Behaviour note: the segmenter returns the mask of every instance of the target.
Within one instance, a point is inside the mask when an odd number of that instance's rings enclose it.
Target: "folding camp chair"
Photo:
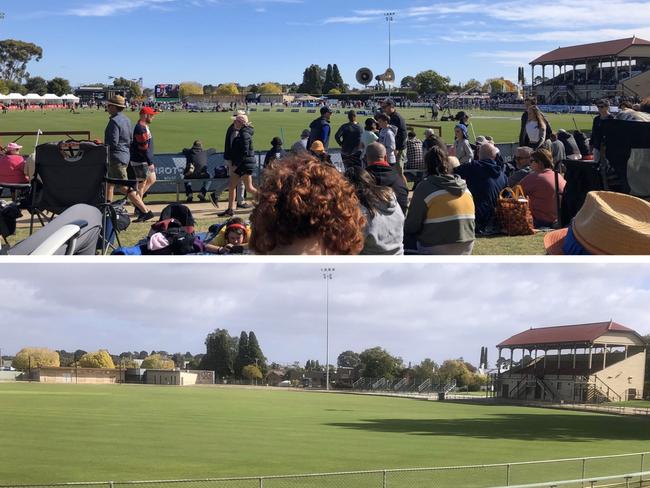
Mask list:
[[[555,182],[556,204],[558,212],[558,224],[560,227],[567,226],[580,209],[584,203],[587,193],[591,191],[602,190],[604,185],[600,171],[600,166],[597,162],[585,160],[575,160],[567,159],[559,162],[555,165]],[[559,170],[563,165],[565,169],[564,177],[566,182],[563,193],[559,193]]]
[[[639,120],[604,119],[602,123],[603,142],[604,148],[601,148],[601,159],[603,163],[603,171],[607,174],[606,189],[634,195],[641,198],[650,198],[650,122]]]
[[[83,141],[65,141],[67,142],[41,144],[36,149],[35,175],[32,181],[30,210],[30,235],[33,231],[35,215],[43,222],[43,217],[48,218],[44,212],[49,212],[52,216],[57,215],[76,204],[86,204],[102,210],[103,222],[101,237],[102,253],[106,253],[114,234],[120,246],[117,230],[115,209],[105,201],[106,188],[108,183],[134,187],[135,182],[110,179],[106,177],[108,165],[108,148],[104,145]],[[106,235],[106,223],[109,218],[112,223],[111,235]]]

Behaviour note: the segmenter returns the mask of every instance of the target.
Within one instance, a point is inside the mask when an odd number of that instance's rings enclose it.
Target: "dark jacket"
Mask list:
[[[206,150],[196,147],[182,149],[182,153],[186,158],[186,164],[184,172],[185,175],[198,175],[207,172],[208,157],[216,151],[213,149]],[[190,172],[191,165],[194,165],[194,170]]]
[[[407,128],[405,120],[396,110],[390,117],[390,125],[396,126],[397,132],[395,138],[396,146],[396,150],[399,151],[405,150],[406,146],[407,132]]]
[[[349,122],[342,125],[335,134],[335,139],[341,148],[341,152],[344,154],[352,154],[359,149],[362,131],[360,124]]]
[[[580,149],[579,149],[576,141],[574,137],[570,133],[566,132],[560,131],[557,135],[558,140],[560,140],[564,146],[565,150],[566,157],[577,155],[581,155]]]
[[[524,111],[521,117],[521,123],[519,139],[519,146],[526,146],[530,143],[526,130],[526,125],[528,121],[528,112]],[[545,124],[545,133],[544,140],[549,140],[552,130],[550,124],[544,114],[541,114]],[[540,143],[544,141],[540,141]]]
[[[308,140],[307,149],[310,149],[313,142],[319,139],[323,144],[327,152],[329,144],[329,139],[331,128],[330,123],[325,117],[321,117],[314,120],[310,125],[310,135]]]
[[[228,161],[232,161],[231,146],[231,141],[233,132],[235,131],[234,124],[231,124],[226,131],[224,147],[224,160]]]
[[[366,169],[374,178],[378,185],[392,188],[396,196],[398,203],[405,215],[408,205],[408,189],[403,177],[398,173],[395,167],[387,165],[370,164]]]
[[[253,146],[253,141],[254,129],[248,125],[240,129],[238,135],[233,139],[230,151],[231,160],[233,164],[255,164],[256,162],[255,154]]]
[[[602,141],[602,122],[603,120],[599,114],[593,120],[591,137],[590,138],[589,145],[593,148],[600,150],[601,145]],[[606,119],[611,119],[615,118],[610,113]]]
[[[266,167],[272,162],[278,159],[281,159],[285,157],[287,153],[281,146],[272,146],[270,150],[266,153],[264,161],[264,167]]]
[[[473,197],[476,214],[476,222],[477,228],[482,229],[486,226],[492,223],[499,194],[506,185],[507,180],[504,172],[494,160],[479,160],[463,164],[455,168],[454,172],[466,181],[469,190]]]

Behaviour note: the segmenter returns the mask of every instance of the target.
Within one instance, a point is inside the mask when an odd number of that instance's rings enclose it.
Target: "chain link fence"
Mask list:
[[[550,487],[593,488],[609,486],[630,487],[650,486],[650,452],[639,453],[540,461],[479,465],[426,468],[396,469],[294,475],[184,480],[134,481],[116,481],[81,483],[64,483],[32,485],[0,485],[0,488],[426,488],[454,488],[531,487]]]

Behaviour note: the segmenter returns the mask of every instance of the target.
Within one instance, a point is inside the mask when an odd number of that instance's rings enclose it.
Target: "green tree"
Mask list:
[[[225,83],[218,86],[214,92],[216,95],[225,96],[232,96],[240,94],[237,84],[233,83]]]
[[[234,364],[234,370],[236,376],[241,376],[243,373],[243,368],[248,365],[254,363],[251,357],[249,347],[249,340],[248,335],[245,331],[241,331],[237,349],[237,353]]]
[[[149,98],[154,96],[155,94],[154,90],[150,88],[144,88],[142,92],[142,96],[146,98]]]
[[[249,353],[251,361],[250,365],[254,363],[259,367],[263,374],[266,374],[268,368],[266,363],[267,359],[264,355],[259,344],[255,334],[253,331],[249,331],[248,341]]]
[[[18,370],[26,370],[30,368],[43,367],[60,367],[60,358],[58,352],[45,348],[36,348],[28,347],[20,350],[16,355],[12,363],[13,367]]]
[[[306,68],[303,74],[303,81],[299,88],[299,92],[308,93],[319,94],[323,92],[323,84],[325,80],[326,71],[318,65],[313,64]]]
[[[382,348],[377,346],[366,350],[359,354],[362,367],[363,376],[375,378],[394,378],[402,364],[402,359],[398,357],[394,357]]]
[[[450,79],[449,77],[445,77],[432,70],[429,70],[418,73],[415,77],[416,90],[420,95],[433,94],[441,92],[445,93],[449,92]]]
[[[335,88],[335,84],[333,80],[333,69],[331,64],[328,64],[326,70],[325,78],[324,82],[322,86],[322,92],[324,93],[328,93],[331,89]]]
[[[226,329],[214,329],[216,330],[208,335],[205,341],[206,349],[206,353],[201,362],[201,369],[203,369],[215,371],[216,376],[223,379],[232,377],[234,373],[235,343]]]
[[[191,81],[180,82],[179,93],[180,98],[184,98],[191,95],[203,95],[204,93],[203,87],[200,83]]]
[[[263,84],[259,86],[259,93],[264,94],[282,94],[282,87],[277,83],[269,82],[267,83],[263,83]]]
[[[4,80],[6,84],[8,93],[19,93],[24,95],[28,93],[27,90],[24,85],[16,81]]]
[[[47,90],[49,93],[53,93],[59,96],[65,95],[71,93],[72,89],[68,80],[60,77],[56,77],[47,82]]]
[[[344,83],[344,82],[337,64],[334,64],[332,70],[332,78],[335,88],[339,90],[340,93],[344,93],[348,91],[348,85]]]
[[[417,87],[415,79],[415,77],[409,75],[403,78],[402,79],[400,83],[400,88],[410,90],[415,90]]]
[[[29,93],[36,93],[40,95],[44,95],[48,92],[47,81],[43,78],[38,76],[36,77],[31,77],[27,79],[24,86]]]
[[[437,363],[430,358],[426,358],[413,368],[414,375],[418,378],[432,378],[435,374],[439,367]]]
[[[170,359],[159,354],[155,354],[149,356],[142,362],[141,367],[145,369],[150,369],[173,370],[175,366],[174,361]]]
[[[445,360],[439,368],[437,373],[442,383],[446,383],[455,380],[458,387],[468,386],[472,381],[473,373],[468,368],[466,363],[461,359],[457,359],[453,360]]]
[[[121,88],[128,88],[134,97],[138,97],[142,96],[142,90],[138,82],[134,80],[129,79],[122,77],[117,77],[113,79],[113,86]]]
[[[351,350],[347,350],[339,354],[337,361],[337,366],[342,367],[346,367],[355,368],[359,366],[361,362],[359,354]]]
[[[33,60],[38,61],[42,59],[43,49],[35,44],[12,39],[0,41],[0,79],[16,82],[20,83],[24,78],[30,77],[26,69],[29,62]]]
[[[252,364],[244,367],[242,371],[242,375],[244,379],[253,380],[259,380],[263,378],[262,372],[256,365]]]
[[[460,91],[466,92],[471,91],[480,91],[482,86],[481,82],[475,79],[472,78],[469,80],[460,87]]]
[[[203,85],[202,89],[203,95],[213,95],[217,87],[211,84],[206,84],[208,85]]]
[[[1,80],[0,78],[0,94],[2,94],[6,95],[10,93],[9,86],[9,85],[5,80]]]
[[[110,355],[107,350],[98,350],[100,351],[86,353],[78,359],[78,367],[90,368],[115,369],[115,365]]]
[[[185,358],[187,357],[181,353],[175,353],[171,358],[174,363],[176,367],[181,368],[183,369],[186,361],[190,361],[191,359],[191,354],[189,358]]]

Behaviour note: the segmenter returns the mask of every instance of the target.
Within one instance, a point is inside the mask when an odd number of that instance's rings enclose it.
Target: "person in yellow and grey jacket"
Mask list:
[[[405,236],[416,236],[418,254],[470,255],[472,251],[475,237],[475,209],[473,199],[464,180],[454,174],[445,150],[436,145],[429,150],[425,156],[425,162],[428,176],[416,188],[409,207],[405,222]]]

